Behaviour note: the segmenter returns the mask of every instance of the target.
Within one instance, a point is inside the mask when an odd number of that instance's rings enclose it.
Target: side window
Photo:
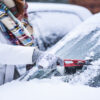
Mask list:
[[[60,34],[64,35],[70,31],[83,21],[81,17],[76,14],[71,12],[67,12],[53,11],[39,11],[41,12],[37,11],[39,12],[30,13],[29,16],[33,17],[30,19],[32,24],[38,27],[42,33],[43,34],[45,32],[49,34]]]

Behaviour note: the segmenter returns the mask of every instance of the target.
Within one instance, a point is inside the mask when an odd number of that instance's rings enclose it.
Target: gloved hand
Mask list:
[[[43,52],[37,49],[35,49],[33,54],[32,59],[33,63],[37,63],[35,64],[39,67],[38,68],[50,69],[51,68],[56,68],[57,65],[63,66],[64,62],[63,64],[63,60],[56,56],[52,54],[45,52]]]

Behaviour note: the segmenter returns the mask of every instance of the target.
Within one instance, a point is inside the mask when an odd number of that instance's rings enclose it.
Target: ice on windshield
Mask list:
[[[51,49],[50,50],[51,52],[56,53],[56,54],[64,59],[70,59],[68,58],[75,59],[85,59],[85,57],[89,55],[90,52],[94,51],[96,53],[97,51],[97,54],[100,50],[100,21],[99,16],[100,18],[100,13],[96,15],[95,15],[92,17],[88,19],[76,28],[76,29],[69,33],[60,41]]]

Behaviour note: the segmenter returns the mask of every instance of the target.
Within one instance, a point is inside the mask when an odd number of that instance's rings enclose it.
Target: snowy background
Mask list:
[[[100,52],[99,54],[100,48],[100,14],[94,15],[92,17],[92,15],[87,9],[75,6],[72,7],[71,5],[65,7],[65,5],[58,5],[52,5],[52,9],[50,9],[50,4],[48,5],[39,4],[37,8],[37,4],[30,4],[29,8],[29,12],[33,12],[29,14],[31,20],[30,22],[35,26],[34,30],[38,35],[36,36],[37,40],[38,38],[43,42],[41,48],[45,48],[44,44],[47,40],[46,41],[47,36],[51,36],[52,41],[56,40],[54,39],[52,35],[52,31],[56,33],[56,37],[57,39],[62,32],[62,36],[61,39],[65,34],[65,37],[55,45],[48,49],[50,52],[55,53],[63,58],[72,58],[85,59],[87,56],[93,59],[92,65],[86,66],[86,70],[83,72],[79,72],[73,75],[69,75],[58,77],[52,76],[54,77],[42,79],[35,79],[28,81],[20,81],[20,82],[17,80],[7,84],[0,86],[0,100],[51,100],[100,100],[100,72]],[[60,10],[60,13],[64,8],[64,12],[73,12],[79,16],[77,16],[72,14],[68,15],[68,16],[64,13],[58,16],[58,13],[53,15],[53,16],[58,18],[55,20],[50,20],[50,18],[48,23],[48,15],[52,18],[51,14],[44,14],[43,12],[43,15],[39,13],[43,9],[42,13],[47,7],[50,12],[54,10]],[[38,26],[40,28],[43,35],[42,40],[40,34],[39,36]],[[55,21],[60,22],[55,25],[51,23],[55,23]],[[83,20],[82,19],[81,21],[79,17],[80,15]],[[36,9],[32,9],[33,5]],[[36,18],[37,19],[31,18],[35,16]],[[41,42],[37,43],[41,45]],[[60,17],[62,20],[59,21]],[[38,21],[38,25],[37,27],[37,20]],[[41,17],[42,15],[42,19],[41,21]],[[62,16],[64,16],[63,20]],[[66,21],[64,20],[69,19]],[[31,14],[34,13],[33,15]]]

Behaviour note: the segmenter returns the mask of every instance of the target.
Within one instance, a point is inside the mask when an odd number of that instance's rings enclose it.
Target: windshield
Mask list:
[[[74,30],[68,34],[60,41],[53,47],[50,51],[54,53],[60,57],[64,59],[85,59],[85,57],[89,55],[92,52],[98,53],[100,50],[100,18],[99,20],[100,14],[98,14],[94,16],[87,20],[79,26]]]

